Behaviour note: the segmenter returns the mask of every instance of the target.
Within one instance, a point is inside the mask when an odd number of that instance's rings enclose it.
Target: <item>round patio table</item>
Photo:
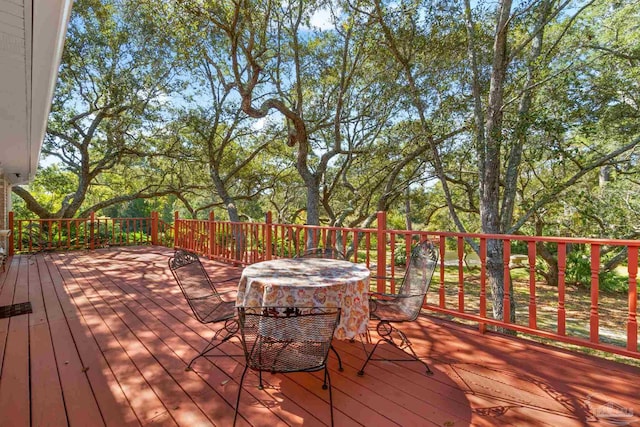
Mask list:
[[[238,287],[236,307],[341,307],[341,317],[334,334],[336,339],[351,339],[362,333],[366,333],[369,316],[368,296],[370,272],[364,265],[341,260],[318,258],[295,258],[265,261],[247,266],[243,271]]]

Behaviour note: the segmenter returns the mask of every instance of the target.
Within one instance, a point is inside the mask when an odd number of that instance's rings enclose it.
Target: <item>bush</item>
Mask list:
[[[572,251],[567,254],[566,273],[566,282],[578,286],[585,286],[590,287],[591,279],[591,268],[589,255],[581,251]]]
[[[566,278],[567,283],[572,284],[590,289],[591,283],[591,260],[589,254],[583,251],[573,251],[567,254]],[[599,273],[599,289],[608,292],[628,292],[628,279],[620,275],[613,271]]]
[[[407,255],[405,246],[398,246],[395,251],[394,256],[394,264],[397,266],[406,266],[407,260]]]

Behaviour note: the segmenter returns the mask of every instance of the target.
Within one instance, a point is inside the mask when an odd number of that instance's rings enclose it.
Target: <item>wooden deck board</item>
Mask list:
[[[0,306],[9,305],[13,303],[13,298],[17,277],[19,258],[13,257],[11,261],[7,263],[7,269],[4,273],[0,273],[0,284],[2,285],[0,288]],[[0,319],[0,350],[0,377],[1,377],[4,364],[3,364],[6,348],[10,318]]]
[[[6,425],[26,426],[30,424],[29,358],[29,335],[28,314],[23,314],[6,319],[7,335],[0,382],[0,414],[6,414],[6,418],[11,421]],[[8,304],[28,302],[28,273],[27,269],[28,259],[21,259],[16,263],[12,262],[12,268],[17,264],[19,268],[15,282],[15,287],[11,290],[11,282],[2,290],[7,292],[6,299],[3,298],[2,304]]]
[[[49,294],[42,291],[51,286],[47,271],[43,264],[32,261],[29,267],[29,276],[33,279],[29,281],[29,300],[32,305],[33,313],[29,315],[30,335],[30,349],[29,353],[31,398],[31,406],[32,424],[39,426],[49,426],[53,427],[67,425],[68,420],[62,395],[62,389],[58,372],[50,328],[47,318],[45,304],[45,297],[49,300],[46,304],[50,307],[57,304],[57,299],[53,303]]]
[[[13,257],[5,273],[0,273],[0,305],[31,301],[34,313],[0,320],[0,425],[24,426],[69,425],[181,425],[231,425],[243,363],[242,358],[227,356],[241,354],[241,346],[234,341],[222,345],[217,352],[225,357],[197,360],[192,371],[184,371],[187,364],[211,338],[217,325],[202,325],[193,317],[166,265],[172,251],[155,246]],[[427,377],[421,363],[370,362],[363,378],[356,375],[365,358],[360,342],[339,341],[334,344],[343,359],[344,372],[338,371],[336,358],[331,354],[329,364],[334,396],[334,413],[337,426],[473,425],[482,426],[549,426],[610,425],[602,418],[606,404],[633,411],[636,423],[640,409],[636,390],[640,369],[496,334],[481,334],[473,329],[422,316],[417,322],[403,325],[418,352],[430,365],[435,374]],[[322,373],[279,375],[264,374],[265,390],[257,390],[258,375],[249,371],[245,380],[238,425],[267,427],[292,425],[319,426],[329,424],[328,392],[321,389]],[[238,276],[240,269],[206,261],[205,265],[216,278]],[[380,355],[401,355],[398,350],[381,345]],[[234,289],[233,283],[221,285],[221,290]]]
[[[126,348],[127,353],[146,381],[156,393],[164,405],[174,418],[178,424],[185,423],[189,420],[195,423],[206,423],[206,415],[202,413],[184,393],[180,386],[166,371],[166,367],[156,360],[155,355],[162,350],[147,347],[144,342],[144,336],[152,340],[153,332],[147,329],[131,314],[125,312],[126,308],[122,305],[118,299],[100,286],[100,279],[95,277],[89,278],[84,278],[81,271],[74,271],[75,278],[87,297],[107,324],[115,336]]]
[[[119,426],[138,425],[138,421],[118,383],[102,354],[95,340],[90,334],[90,329],[81,314],[68,319],[68,325],[75,342],[79,354],[84,366],[99,408],[106,425],[115,427]],[[56,277],[58,272],[51,263],[45,263],[41,257],[39,263],[41,270],[55,269]],[[50,294],[55,295],[51,278],[47,276],[48,286],[43,285],[43,289],[49,289]],[[56,316],[60,314],[62,310],[56,311]]]
[[[58,264],[60,276],[69,294],[73,296],[73,300],[81,314],[86,319],[92,335],[120,385],[137,417],[145,424],[153,420],[157,421],[162,420],[162,425],[176,425],[172,418],[163,416],[169,412],[158,397],[156,392],[147,382],[129,355],[126,348],[113,331],[110,324],[102,317],[99,310],[93,305],[80,286],[69,272],[67,266],[71,262],[67,262],[63,268]],[[56,263],[55,257],[52,263]]]
[[[172,353],[179,357],[180,349],[184,349],[186,343],[171,329],[148,311],[147,307],[156,307],[159,317],[167,320],[165,313],[154,301],[148,298],[140,298],[139,291],[126,284],[126,281],[113,277],[108,280],[102,279],[112,291],[111,298],[120,299],[124,306],[129,305],[134,306],[127,312],[128,316],[136,315],[155,334],[159,341],[165,344],[165,348],[161,348],[153,352],[164,366],[173,368],[169,372],[172,377],[180,379],[180,383],[183,387],[191,385],[191,394],[197,398],[201,405],[207,406],[209,410],[207,413],[214,414],[217,422],[227,426],[233,419],[233,408],[230,404],[235,404],[235,399],[237,395],[237,388],[230,392],[228,386],[225,393],[228,403],[224,405],[219,395],[210,392],[216,387],[209,384],[209,389],[194,381],[187,381],[193,379],[193,372],[187,373],[183,371],[192,355],[179,361],[175,358],[167,356]],[[238,371],[243,367],[232,360],[222,361],[224,365],[230,365],[232,371]],[[195,319],[188,313],[181,309],[177,315],[190,323]],[[232,376],[222,375],[215,379],[223,385],[227,384]],[[208,343],[206,339],[200,338],[201,343],[193,349],[195,354]],[[239,346],[233,347],[229,346],[231,354],[242,354]],[[163,306],[175,310],[176,306],[171,302],[167,301]],[[196,321],[193,324],[195,328],[203,329],[203,325]],[[207,339],[214,334],[206,327]],[[169,297],[177,302],[182,302],[179,296]],[[175,350],[167,344],[170,340],[174,342]],[[273,425],[273,422],[269,421],[263,425]],[[147,296],[153,296],[153,294],[141,292]],[[131,322],[136,324],[137,320],[132,318]],[[217,368],[222,365],[219,363],[212,368]],[[256,401],[254,400],[248,402],[255,405]],[[205,366],[205,372],[210,369]],[[163,284],[167,282],[163,279]]]

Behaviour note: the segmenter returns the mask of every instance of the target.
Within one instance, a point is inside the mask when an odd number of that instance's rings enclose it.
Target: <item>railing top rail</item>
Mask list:
[[[386,229],[387,233],[410,235],[425,235],[442,237],[457,238],[459,237],[471,239],[504,240],[531,242],[547,242],[571,244],[619,245],[618,246],[640,247],[640,240],[624,239],[614,239],[583,237],[532,236],[528,235],[498,234],[468,233],[436,231],[414,230],[406,230]],[[250,224],[260,226],[270,225],[271,226],[329,230],[373,233],[377,232],[377,228],[363,228],[331,226],[318,225],[296,224],[269,223],[263,222],[241,222],[236,224]],[[230,221],[215,221],[220,224],[235,224]],[[192,219],[188,220],[180,219],[180,221],[197,221]],[[207,220],[196,220],[199,221],[209,221]]]
[[[20,222],[40,222],[63,221],[90,221],[92,217],[75,217],[73,218],[33,218],[15,219],[15,221]],[[93,220],[102,220],[106,219],[121,220],[150,220],[150,217],[119,217],[99,216],[95,216]]]

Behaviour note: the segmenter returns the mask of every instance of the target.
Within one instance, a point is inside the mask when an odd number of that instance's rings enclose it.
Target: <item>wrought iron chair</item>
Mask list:
[[[295,257],[298,258],[323,258],[330,259],[345,260],[344,255],[336,248],[329,247],[323,248],[316,247],[305,250],[302,254]],[[342,362],[341,358],[339,354],[333,345],[331,345],[331,349],[334,353],[338,361],[339,367],[339,371],[344,371]]]
[[[236,316],[235,299],[226,300],[222,297],[232,292],[219,293],[210,277],[204,268],[197,254],[179,248],[169,260],[169,268],[181,289],[196,318],[203,324],[218,322],[224,322],[224,326],[217,330],[207,346],[196,356],[189,363],[186,370],[190,370],[194,361],[200,357],[216,357],[225,355],[214,355],[208,354],[220,345],[235,336],[239,340],[239,326]],[[240,279],[234,277],[215,283],[222,283]]]
[[[248,369],[257,370],[259,377],[259,389],[263,389],[262,372],[281,373],[304,372],[314,372],[324,369],[324,379],[323,390],[328,388],[331,413],[331,423],[333,427],[333,406],[331,384],[327,361],[332,338],[340,317],[340,308],[292,307],[259,307],[249,308],[239,307],[239,321],[246,361],[246,365],[241,377],[235,409],[234,426],[236,422],[244,378]]]
[[[405,361],[419,361],[426,367],[428,376],[434,374],[427,364],[417,356],[407,335],[395,327],[393,323],[398,323],[415,321],[419,314],[430,285],[434,271],[438,263],[438,252],[433,243],[427,240],[420,243],[411,251],[409,265],[397,294],[370,293],[370,319],[378,321],[376,329],[380,337],[369,354],[358,375],[364,375],[364,370],[370,360]],[[385,342],[394,346],[408,354],[412,359],[402,359],[372,358],[380,342]]]

